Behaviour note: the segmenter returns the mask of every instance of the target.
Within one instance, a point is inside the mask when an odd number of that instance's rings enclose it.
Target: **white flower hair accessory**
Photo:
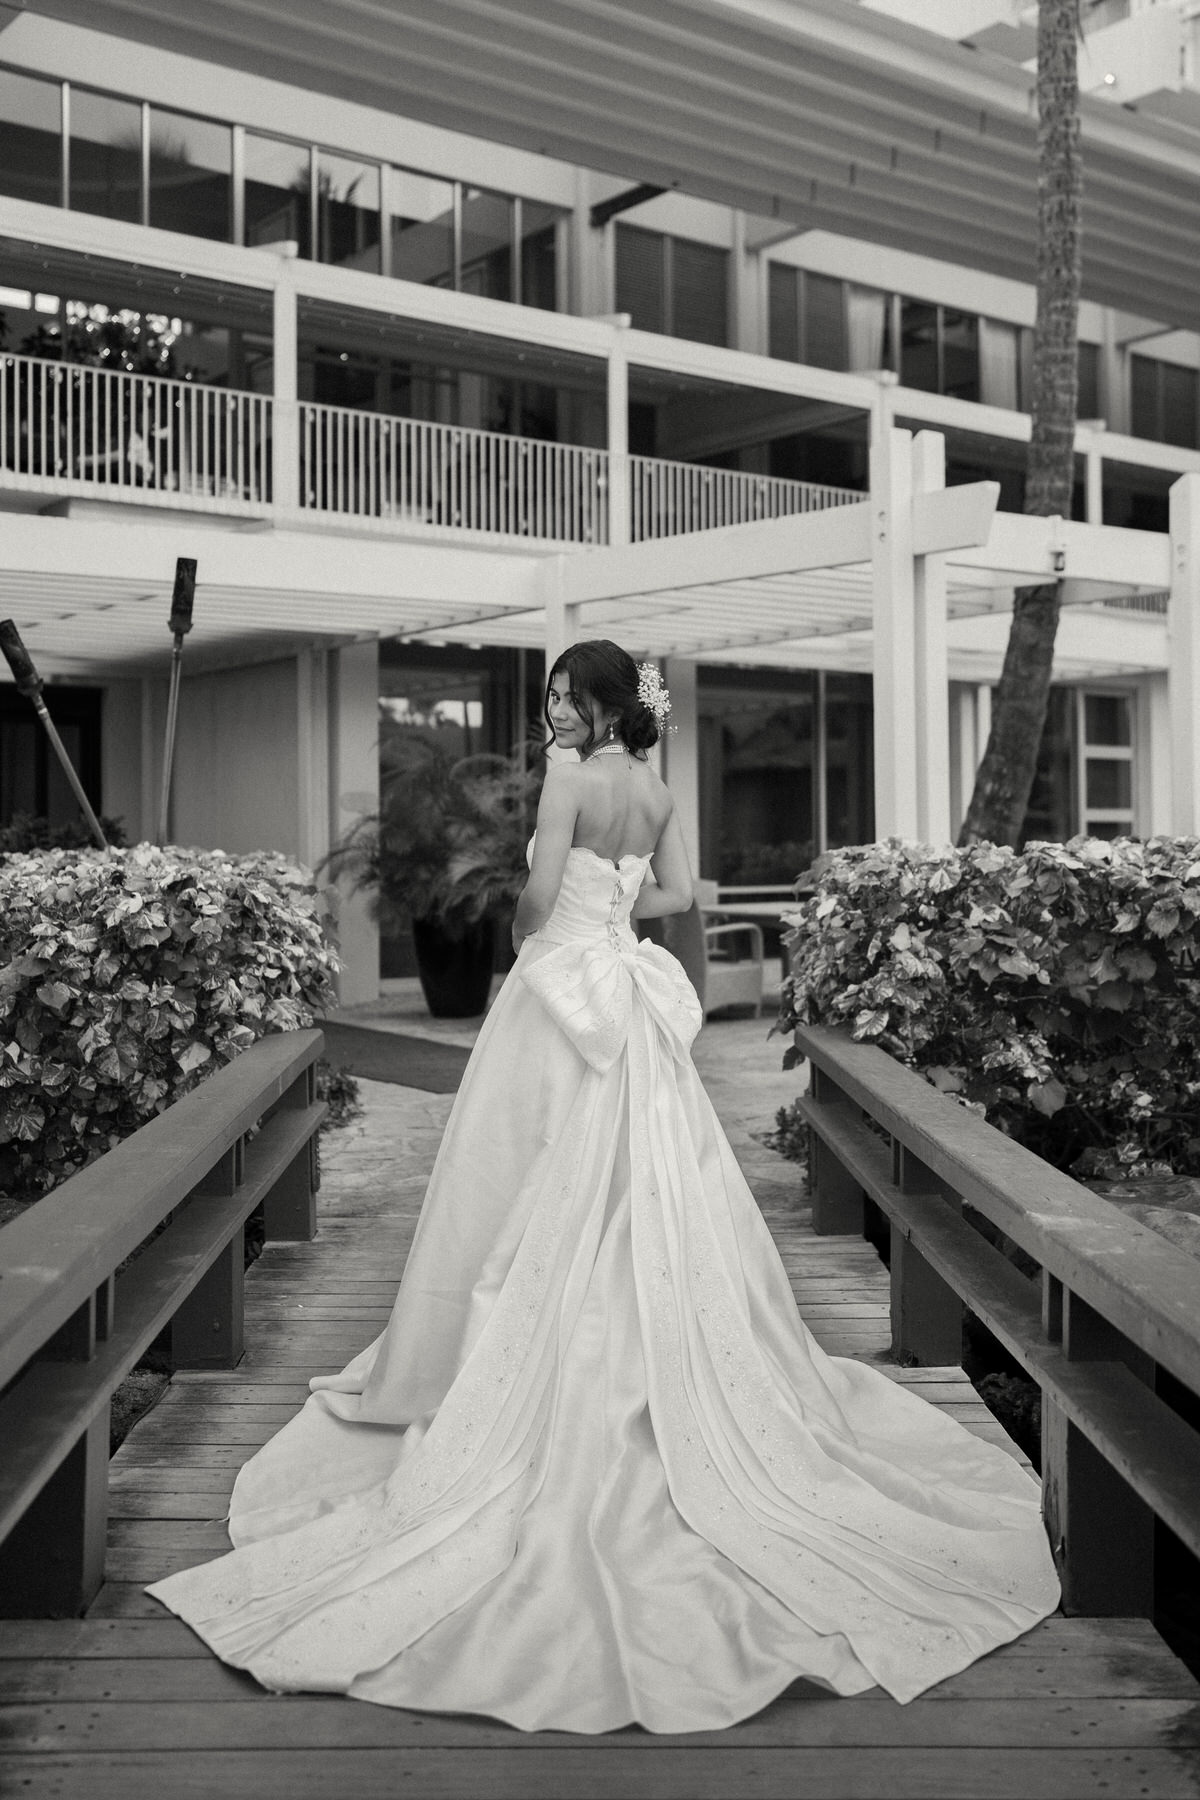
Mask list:
[[[663,685],[660,672],[656,665],[649,662],[638,664],[638,699],[652,713],[661,733],[671,709],[669,692]]]

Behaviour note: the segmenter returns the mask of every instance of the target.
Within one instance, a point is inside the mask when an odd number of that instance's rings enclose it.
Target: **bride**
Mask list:
[[[878,1685],[905,1702],[1052,1612],[1059,1594],[1034,1482],[1012,1460],[874,1369],[822,1353],[799,1318],[773,1242],[689,1058],[702,1010],[677,961],[635,935],[631,922],[688,908],[692,879],[672,796],[645,760],[667,710],[657,673],[606,640],[565,650],[549,680],[545,710],[557,744],[579,754],[546,775],[528,880],[515,914],[517,961],[483,1027],[450,1116],[389,1326],[338,1375],[316,1379],[303,1410],[241,1470],[230,1503],[231,1553],[149,1588],[224,1658],[275,1691],[328,1690],[391,1706],[488,1714],[522,1728],[597,1733],[634,1722],[659,1733],[721,1727],[753,1714],[799,1676],[846,1695]]]

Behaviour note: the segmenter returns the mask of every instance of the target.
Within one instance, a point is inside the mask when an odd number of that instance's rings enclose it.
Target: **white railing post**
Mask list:
[[[303,503],[300,488],[300,445],[298,396],[298,317],[297,292],[290,257],[280,257],[278,277],[273,292],[273,375],[272,498],[276,507],[297,509]]]
[[[628,446],[628,362],[622,326],[614,332],[607,359],[608,536],[609,545],[615,546],[628,544],[631,540],[630,497],[630,476]]]

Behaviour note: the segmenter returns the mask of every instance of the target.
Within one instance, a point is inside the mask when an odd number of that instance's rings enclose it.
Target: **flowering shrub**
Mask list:
[[[1200,839],[1157,838],[1146,842],[1077,838],[1066,844],[1033,843],[1020,853],[987,844],[947,850],[898,842],[837,851],[824,858],[789,930],[790,974],[783,987],[779,1029],[810,1023],[846,1026],[857,1039],[875,1041],[933,1083],[1056,1165],[1086,1176],[1103,1167],[1167,1164],[1178,1173],[1200,1173]]]
[[[0,857],[0,1190],[31,1199],[110,1148],[265,1033],[304,1026],[330,997],[335,957],[324,936],[309,875],[278,855],[230,857],[221,852],[165,850],[145,845],[110,852],[62,849]]]

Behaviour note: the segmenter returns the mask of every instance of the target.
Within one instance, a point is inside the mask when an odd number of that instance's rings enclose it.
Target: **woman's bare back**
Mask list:
[[[652,856],[672,813],[674,804],[666,785],[650,766],[627,752],[619,756],[607,752],[589,759],[579,772],[580,803],[571,847],[584,848],[603,859],[618,863],[625,855]]]

